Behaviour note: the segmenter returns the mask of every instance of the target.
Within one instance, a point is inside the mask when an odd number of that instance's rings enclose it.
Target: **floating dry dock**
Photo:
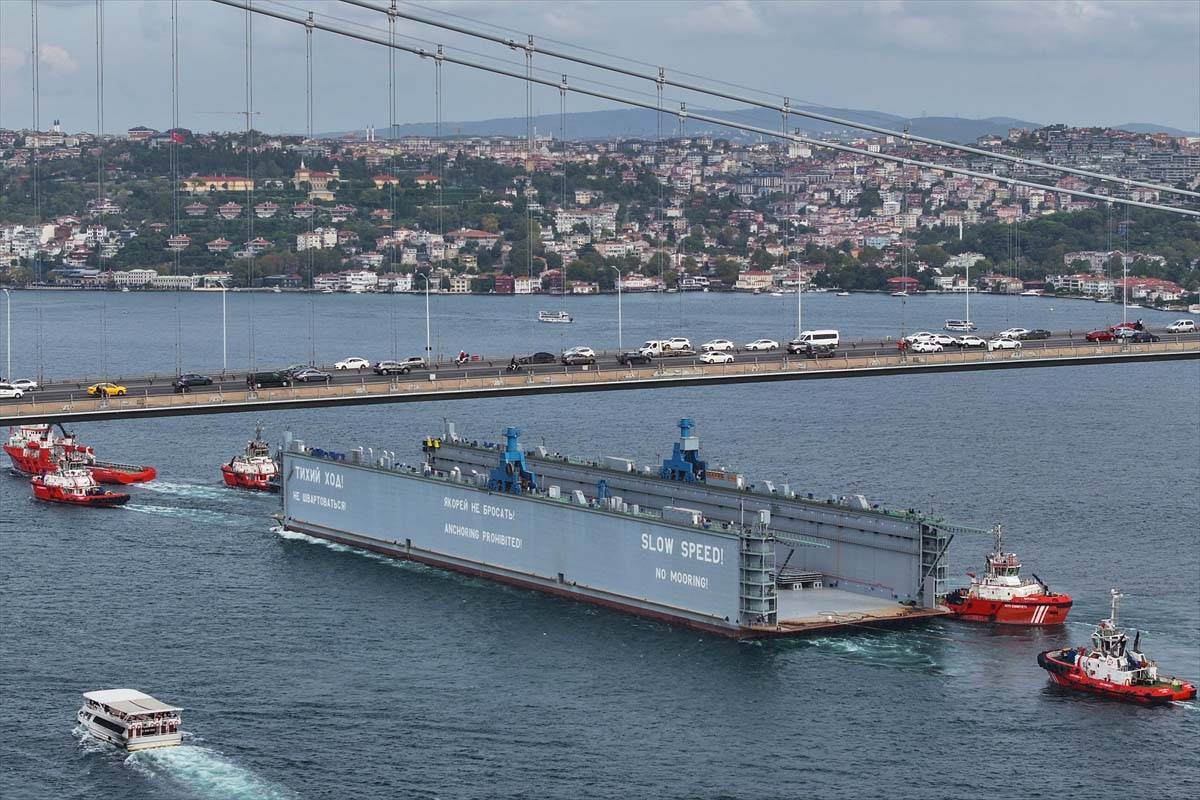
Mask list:
[[[423,440],[424,461],[415,465],[400,463],[393,452],[357,449],[345,454],[319,450],[289,436],[283,448],[283,527],[327,540],[737,638],[784,636],[849,625],[894,625],[941,615],[936,600],[945,593],[945,556],[954,527],[912,511],[896,512],[873,507],[861,496],[817,501],[766,481],[752,487],[740,473],[706,466],[691,421],[685,419],[672,457],[656,467],[640,467],[622,457],[586,461],[519,447],[517,429],[507,428],[505,444],[464,440],[448,425],[442,436]]]

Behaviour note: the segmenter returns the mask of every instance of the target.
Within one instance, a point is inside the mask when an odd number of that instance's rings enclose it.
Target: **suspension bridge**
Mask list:
[[[388,137],[397,130],[397,61],[403,55],[432,63],[436,142],[443,142],[443,71],[447,67],[524,83],[526,104],[526,170],[535,169],[534,89],[558,93],[563,142],[569,96],[654,112],[659,125],[653,152],[656,160],[663,147],[662,120],[673,121],[682,133],[688,122],[900,166],[987,182],[1009,189],[1037,189],[1102,204],[1108,210],[1141,208],[1196,220],[1200,193],[1188,189],[979,148],[840,117],[764,90],[740,91],[723,81],[600,54],[585,48],[544,41],[534,35],[514,36],[462,17],[433,13],[393,0],[386,5],[358,0],[340,0],[345,9],[376,14],[380,24],[358,21],[273,0],[207,0],[230,9],[231,28],[240,14],[243,37],[244,109],[209,113],[239,116],[244,120],[246,239],[255,238],[254,187],[256,144],[255,70],[256,23],[292,28],[305,53],[305,144],[315,143],[313,66],[315,37],[329,36],[387,52]],[[826,362],[765,355],[733,364],[675,363],[635,367],[601,363],[590,369],[546,367],[511,374],[485,367],[442,369],[418,377],[344,380],[325,386],[256,391],[229,380],[210,392],[174,396],[142,375],[131,381],[136,391],[117,398],[79,396],[83,378],[46,387],[36,399],[0,403],[0,422],[113,418],[230,412],[259,409],[394,402],[767,381],[1189,359],[1200,357],[1200,347],[1193,337],[1175,337],[1155,343],[1089,344],[1057,341],[1015,353],[967,352],[908,356],[891,351],[842,353]],[[970,163],[941,163],[901,152],[879,152],[859,143],[806,136],[790,126],[795,116],[971,157]],[[170,0],[170,118],[169,167],[172,186],[171,235],[182,236],[180,143],[174,133],[180,129],[180,4]],[[97,205],[105,203],[105,0],[95,0],[97,176]],[[779,128],[747,124],[703,105],[714,100],[778,113]],[[31,0],[32,106],[34,129],[40,131],[39,0]],[[495,50],[484,54],[442,42],[396,33],[398,22],[475,41]],[[251,373],[258,369],[254,299],[250,294],[245,352]],[[434,158],[437,234],[443,234],[443,144]],[[184,373],[184,324],[176,302],[174,374]],[[35,212],[41,220],[40,159],[36,146],[31,168]],[[308,313],[309,361],[314,363],[319,315],[314,301]],[[796,333],[803,329],[803,292],[796,292]],[[1084,180],[1088,188],[1056,185],[1055,180],[1068,175]],[[397,208],[396,181],[387,184],[387,199],[394,218]],[[305,257],[310,285],[314,276],[313,250]],[[179,249],[171,256],[173,275],[181,274]],[[533,246],[526,247],[527,269],[533,278]],[[255,274],[255,253],[249,252],[247,267],[252,282]],[[394,179],[398,168],[394,149],[387,168]],[[1019,248],[1019,224],[1013,225],[1013,248]],[[528,209],[527,225],[534,230],[533,210]],[[990,172],[979,166],[981,159],[995,166]],[[785,249],[790,225],[783,227]],[[396,268],[394,246],[389,267]],[[668,101],[666,91],[681,93]],[[11,364],[11,340],[5,342]]]

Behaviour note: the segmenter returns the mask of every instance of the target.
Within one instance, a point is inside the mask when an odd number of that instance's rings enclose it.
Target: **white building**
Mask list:
[[[116,271],[112,273],[113,284],[118,287],[143,287],[150,283],[157,275],[156,270],[150,269],[134,269],[126,271]]]

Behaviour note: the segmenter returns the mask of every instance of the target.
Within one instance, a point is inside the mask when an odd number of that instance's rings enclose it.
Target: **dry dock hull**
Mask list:
[[[333,460],[307,453],[283,453],[283,528],[357,548],[737,639],[779,637],[856,624],[897,624],[926,618],[939,612],[874,602],[875,609],[847,617],[815,614],[809,619],[781,619],[776,615],[772,565],[746,553],[756,544],[730,528],[676,525],[657,518],[563,499],[554,499],[493,493],[467,482],[447,480],[399,469]]]

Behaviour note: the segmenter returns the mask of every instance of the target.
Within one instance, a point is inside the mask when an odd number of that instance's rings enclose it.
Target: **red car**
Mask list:
[[[1115,324],[1109,327],[1110,331],[1114,332],[1120,329],[1124,328],[1132,330],[1142,330],[1144,326],[1142,324],[1140,320],[1136,322],[1124,322]]]
[[[1115,339],[1115,335],[1111,330],[1103,329],[1098,329],[1087,333],[1085,336],[1085,340],[1089,342],[1110,342]]]

